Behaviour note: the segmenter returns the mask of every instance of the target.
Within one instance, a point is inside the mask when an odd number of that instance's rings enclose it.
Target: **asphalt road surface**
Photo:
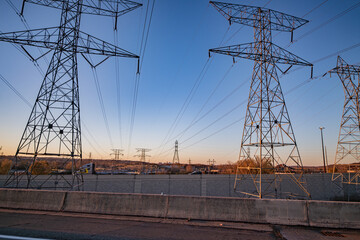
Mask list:
[[[184,220],[168,220],[164,222],[160,219],[138,218],[131,218],[127,221],[125,217],[108,216],[102,217],[80,214],[59,214],[39,212],[17,211],[0,210],[0,239],[29,239],[33,238],[48,239],[124,239],[128,240],[151,239],[159,239],[176,240],[181,239],[194,240],[207,239],[205,240],[232,239],[248,239],[254,240],[259,239],[263,240],[270,239],[278,239],[272,229],[262,225],[245,227],[253,230],[234,228],[231,225],[227,226],[221,223],[191,222]],[[17,238],[22,235],[25,238]]]
[[[275,226],[267,224],[260,224],[238,223],[211,221],[202,221],[171,219],[117,216],[92,214],[47,212],[39,211],[26,211],[18,210],[0,209],[0,240],[33,240],[56,239],[102,239],[147,240],[178,240],[182,239],[191,240],[230,240],[235,239],[248,240],[266,240],[270,239],[283,240],[307,240],[311,239],[322,240],[337,240],[341,239],[352,240],[360,240],[360,231],[348,229],[336,229],[316,228],[293,226]]]

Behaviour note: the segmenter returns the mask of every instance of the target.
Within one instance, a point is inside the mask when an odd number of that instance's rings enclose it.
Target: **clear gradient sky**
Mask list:
[[[114,58],[109,59],[97,68],[97,72],[110,132],[108,136],[91,68],[79,55],[79,74],[83,151],[84,159],[91,153],[93,158],[109,158],[112,148],[124,148],[125,159],[137,159],[135,148],[150,148],[151,162],[172,161],[175,139],[179,141],[180,162],[205,163],[209,159],[215,159],[217,164],[237,161],[239,151],[253,62],[246,59],[239,59],[234,65],[230,57],[214,54],[209,61],[208,49],[253,41],[253,28],[234,24],[229,27],[225,18],[204,0],[156,0],[145,50],[141,54],[143,61],[140,78],[133,133],[130,141],[131,114],[137,63],[134,59],[118,59],[120,91],[116,87],[116,62]],[[351,64],[360,64],[360,5],[358,0],[305,0],[301,1],[287,0],[233,0],[228,2],[258,6],[263,6],[311,21],[294,32],[294,43],[290,45],[290,34],[273,32],[273,42],[314,64],[314,76],[319,76],[336,66],[336,54],[326,59],[329,55],[358,44],[350,50],[340,53],[344,60]],[[293,67],[291,71],[280,79],[300,152],[304,165],[322,165],[320,126],[325,127],[324,135],[329,161],[333,163],[344,100],[344,95],[341,83],[337,76],[319,78],[309,81],[310,69]],[[0,42],[0,73],[33,105],[43,78],[33,63],[9,43]],[[5,154],[14,154],[32,109],[0,80],[0,143]],[[139,55],[148,0],[137,0],[145,5],[119,18],[117,37],[119,47]],[[28,25],[34,29],[59,25],[61,11],[32,4],[26,4],[24,14]],[[81,27],[83,31],[114,44],[113,19],[106,17],[83,15]],[[0,5],[0,31],[6,32],[25,30],[25,26],[6,0],[1,0]],[[50,55],[37,62],[45,72]],[[28,47],[29,52],[36,56],[40,56],[39,49]],[[21,0],[10,0],[16,8],[21,8]],[[197,89],[190,94],[198,79],[202,76]],[[119,93],[120,105],[116,101]],[[98,62],[102,58],[92,58]],[[178,122],[173,125],[179,114]],[[186,101],[190,95],[191,101]],[[121,117],[119,122],[119,108]]]

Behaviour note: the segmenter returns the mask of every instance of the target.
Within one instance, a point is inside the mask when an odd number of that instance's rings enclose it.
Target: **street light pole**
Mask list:
[[[325,127],[320,127],[321,134],[322,148],[323,158],[324,172],[325,173],[327,172],[326,168],[325,157],[324,147],[323,134],[323,129],[325,129]]]

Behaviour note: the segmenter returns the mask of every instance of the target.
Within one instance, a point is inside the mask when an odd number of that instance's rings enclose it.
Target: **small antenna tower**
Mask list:
[[[173,164],[178,164],[180,163],[179,160],[178,146],[178,142],[176,139],[175,144],[175,149],[173,159]]]
[[[359,105],[360,75],[360,65],[349,65],[338,55],[337,62],[337,66],[329,71],[327,73],[336,73],[340,79],[344,88],[345,98],[343,111],[338,140],[337,148],[332,173],[332,180],[334,181],[340,178],[343,183],[350,184],[360,184],[360,121],[359,117],[360,112]],[[346,165],[348,169],[340,169],[342,165]]]
[[[244,5],[210,1],[213,6],[228,20],[230,24],[235,23],[246,25],[254,28],[254,42],[217,48],[209,50],[209,54],[212,52],[232,56],[235,63],[235,58],[243,58],[253,60],[254,64],[249,96],[237,169],[234,186],[234,190],[239,192],[249,197],[277,197],[277,184],[279,177],[287,175],[299,187],[302,195],[310,196],[302,184],[302,177],[303,167],[292,127],[276,70],[286,73],[293,65],[312,66],[312,64],[280,47],[272,42],[272,31],[280,31],[291,32],[291,38],[294,30],[307,23],[309,21],[280,12],[265,8]],[[283,72],[277,64],[287,64],[291,66]],[[263,176],[264,172],[272,174],[265,180]],[[252,149],[253,156],[249,154],[248,147]],[[290,171],[290,164],[296,166]],[[248,188],[252,181],[252,190]],[[293,173],[300,173],[297,178]],[[294,196],[291,192],[288,196]]]

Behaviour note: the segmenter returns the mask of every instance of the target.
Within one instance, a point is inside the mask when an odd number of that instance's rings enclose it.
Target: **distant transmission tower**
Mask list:
[[[122,157],[124,154],[122,153],[123,149],[110,149],[114,152],[109,155],[114,155],[114,160],[119,160],[121,155]]]
[[[150,157],[150,155],[148,155],[145,153],[151,151],[151,149],[141,148],[136,148],[137,152],[141,153],[137,155],[134,155],[134,157],[138,157],[140,158],[140,162],[146,162],[146,157]]]
[[[292,32],[309,21],[265,8],[211,1],[210,3],[231,23],[237,23],[249,26],[254,28],[254,42],[212,49],[208,50],[212,52],[255,61],[253,71],[240,151],[236,177],[234,185],[234,190],[251,197],[277,197],[278,181],[281,180],[280,176],[286,174],[300,189],[301,195],[310,196],[302,184],[302,174],[295,176],[293,172],[302,173],[303,169],[301,160],[277,73],[278,64],[290,64],[289,68],[282,73],[286,73],[293,65],[312,66],[312,64],[272,43],[272,30]],[[296,165],[292,169],[290,164]],[[263,176],[266,172],[270,175]]]
[[[60,26],[33,30],[21,31],[0,34],[0,41],[19,44],[30,57],[34,59],[22,46],[25,45],[46,48],[54,52],[30,116],[15,155],[15,162],[5,185],[11,187],[41,188],[50,187],[46,182],[54,176],[63,178],[64,182],[63,188],[71,189],[78,188],[83,183],[82,174],[78,170],[81,165],[82,157],[78,73],[77,54],[80,53],[87,61],[86,54],[102,55],[106,57],[103,61],[112,56],[119,57],[140,58],[125,50],[80,31],[81,14],[88,14],[115,17],[115,27],[118,17],[141,6],[142,5],[135,2],[124,0],[101,0],[97,1],[83,0],[24,0],[21,15],[26,2],[63,10],[61,14]],[[33,173],[34,167],[40,157],[52,158],[57,157],[61,161],[60,172],[69,162],[71,166],[72,177],[70,181],[63,176],[57,174],[51,175],[44,181],[39,181]],[[19,162],[26,162],[25,171],[17,171]],[[20,180],[25,176],[27,181],[25,183]]]
[[[176,139],[175,144],[175,149],[173,159],[173,164],[178,164],[180,163],[179,160],[178,146],[178,142]]]
[[[352,184],[360,184],[360,118],[359,100],[360,80],[360,66],[347,64],[339,55],[337,61],[337,66],[328,72],[331,73],[337,73],[344,87],[345,99],[337,146],[332,178],[334,180],[341,178],[343,183]],[[345,165],[347,169],[341,169],[341,165]]]

